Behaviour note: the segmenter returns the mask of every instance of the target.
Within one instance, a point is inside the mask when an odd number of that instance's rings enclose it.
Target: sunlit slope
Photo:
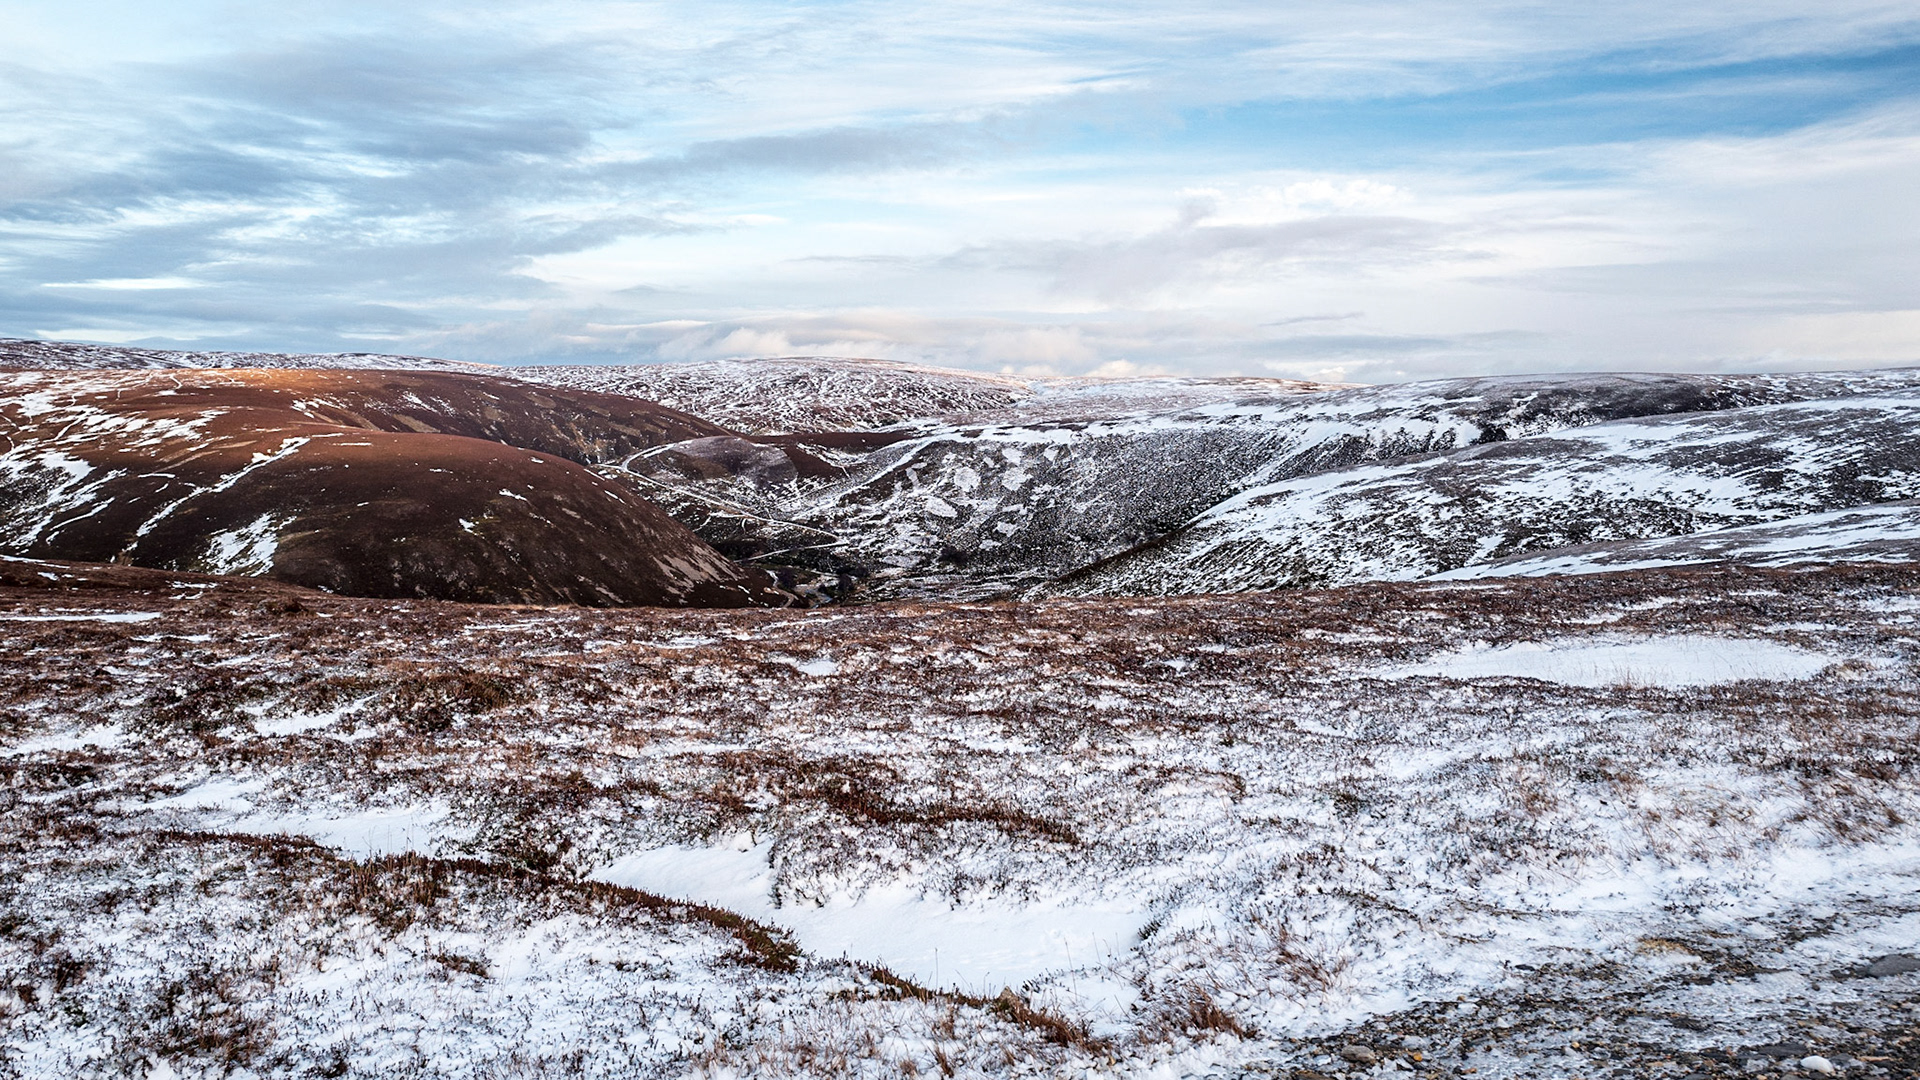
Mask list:
[[[739,604],[775,600],[764,576],[737,568],[643,497],[572,460],[721,431],[696,419],[624,399],[556,396],[519,384],[472,376],[415,372],[195,370],[162,372],[18,373],[0,374],[0,550],[13,554],[262,576],[356,595],[429,597],[498,602],[613,604]]]

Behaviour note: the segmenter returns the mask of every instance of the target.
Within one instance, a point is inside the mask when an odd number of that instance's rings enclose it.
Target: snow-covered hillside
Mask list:
[[[724,435],[724,429],[633,399],[541,388],[475,375],[417,371],[189,370],[0,373],[0,554],[123,562],[143,566],[264,576],[355,595],[588,604],[788,602],[763,573],[734,565],[639,493],[586,467],[586,462],[667,442]]]
[[[1005,409],[1029,395],[1025,380],[852,358],[780,358],[757,360],[723,360],[681,364],[590,366],[537,366],[514,369],[512,375],[534,382],[640,397],[697,415],[742,432],[755,434],[872,429],[919,419]]]
[[[1465,580],[1496,577],[1583,574],[1728,563],[1766,567],[1853,562],[1920,563],[1920,502],[1898,501],[1792,517],[1760,525],[1729,528],[1651,540],[1606,542],[1557,548],[1545,554],[1516,556],[1435,574],[1431,580]]]
[[[1302,475],[1254,486],[1210,509],[1167,537],[1077,575],[1058,589],[1076,595],[1235,591],[1416,578],[1522,554],[1599,541],[1668,537],[1920,496],[1920,389],[1880,394],[1617,421],[1467,448],[1450,453]]]
[[[0,369],[59,370],[167,369],[178,368],[253,368],[443,370],[498,374],[502,369],[493,366],[423,357],[366,353],[336,353],[318,354],[166,350],[69,342],[0,338]]]
[[[854,466],[850,478],[761,511],[839,536],[839,552],[881,567],[876,594],[990,596],[1037,587],[1170,533],[1199,535],[1200,524],[1289,484],[1341,484],[1401,461],[1471,459],[1528,445],[1575,472],[1585,448],[1533,439],[1621,418],[1724,412],[1774,403],[1920,387],[1920,370],[1822,375],[1722,377],[1633,375],[1479,379],[1299,393],[1245,393],[1229,402],[1159,412],[1134,399],[1131,412],[1072,420],[938,426],[873,452]],[[1218,591],[1287,584],[1252,567],[1241,575],[1228,558],[1163,579],[1114,579],[1113,591]],[[1350,531],[1326,538],[1331,547],[1352,541],[1354,565],[1378,576],[1417,577],[1445,566],[1393,562],[1394,551],[1363,563],[1363,547],[1384,542],[1368,513],[1391,513],[1384,502],[1349,514]],[[1310,516],[1293,521],[1290,504],[1246,525],[1238,536],[1273,535],[1280,546],[1320,525]],[[1658,535],[1705,526],[1671,516],[1628,535]],[[1067,589],[1105,589],[1097,576]],[[1763,442],[1765,415],[1749,423]],[[1132,558],[1147,566],[1155,554],[1145,551]]]
[[[649,365],[523,367],[508,370],[514,377],[554,385],[629,395],[658,402],[749,434],[872,430],[901,425],[912,428],[954,423],[1029,422],[1109,417],[1150,410],[1162,412],[1271,394],[1321,389],[1320,385],[1279,379],[1076,378],[1032,377],[931,368],[883,360],[830,357],[792,357]]]

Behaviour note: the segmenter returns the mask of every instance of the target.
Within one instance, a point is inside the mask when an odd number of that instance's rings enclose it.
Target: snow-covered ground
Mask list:
[[[1920,561],[1920,502],[1898,501],[1798,516],[1767,524],[1706,531],[1676,537],[1572,546],[1537,555],[1513,557],[1435,574],[1430,580],[1464,580],[1495,577],[1598,573],[1709,564],[1722,561],[1776,568],[1815,563]]]
[[[884,966],[923,984],[985,996],[1085,966],[1100,966],[1127,952],[1150,917],[1143,908],[1121,900],[1086,904],[1071,890],[1058,900],[975,898],[958,904],[926,895],[912,882],[900,882],[808,905],[777,906],[772,841],[714,847],[673,845],[619,858],[593,874],[595,879],[706,903],[791,929],[798,943],[816,956],[848,958]],[[1133,1001],[1128,994],[1122,999],[1097,1003],[1116,1014]]]
[[[1356,1067],[1483,1076],[1676,1075],[1791,1041],[1859,1076],[1896,1075],[1920,978],[1879,957],[1914,954],[1920,926],[1920,787],[1915,784],[1920,607],[1910,566],[1781,572],[1725,570],[1369,586],[1295,594],[720,613],[475,607],[314,597],[294,609],[257,603],[241,585],[77,594],[53,582],[0,595],[16,644],[0,716],[0,987],[0,1061],[19,1075],[217,1074],[737,1076],[1268,1076]],[[156,614],[140,623],[37,616]]]

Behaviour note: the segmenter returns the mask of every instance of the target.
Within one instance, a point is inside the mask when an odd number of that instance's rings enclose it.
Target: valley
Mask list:
[[[1738,376],[1546,375],[1353,388],[1264,380],[1035,380],[819,357],[634,368],[493,368],[405,358],[179,354],[13,342],[0,351],[0,1006],[0,1075],[1156,1077],[1910,1075],[1920,1064],[1920,456],[1912,442],[1920,370]]]

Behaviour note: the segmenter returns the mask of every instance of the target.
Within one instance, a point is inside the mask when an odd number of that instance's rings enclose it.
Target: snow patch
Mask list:
[[[325,806],[287,812],[258,809],[256,800],[267,788],[265,781],[218,777],[168,798],[122,806],[129,811],[182,811],[202,815],[198,826],[209,831],[239,834],[303,836],[359,859],[406,852],[433,853],[442,838],[464,838],[464,831],[444,827],[451,810],[446,805],[425,800],[394,807],[360,807],[331,813]]]
[[[126,731],[111,725],[98,725],[81,731],[44,736],[24,741],[13,746],[0,750],[0,755],[17,756],[43,752],[61,752],[89,748],[109,748],[121,746],[126,742]]]
[[[220,831],[264,835],[286,834],[303,836],[359,859],[410,852],[433,853],[440,838],[449,832],[443,826],[450,813],[448,807],[436,803],[422,802],[400,807],[372,808],[335,815],[323,813],[255,814],[240,817],[223,826]]]
[[[212,573],[234,575],[262,575],[270,571],[277,549],[280,522],[273,514],[263,514],[248,525],[214,534],[210,537],[206,563]]]
[[[1719,685],[1748,679],[1793,680],[1808,678],[1842,659],[1765,640],[1691,635],[1674,635],[1631,640],[1600,641],[1565,639],[1495,646],[1477,645],[1436,656],[1422,663],[1379,669],[1375,677],[1390,679],[1429,676],[1457,679],[1498,678],[1526,678],[1582,687],[1637,686],[1672,688]]]
[[[1095,902],[1066,897],[1031,904],[978,900],[955,906],[925,896],[907,882],[867,890],[857,898],[837,897],[822,906],[774,906],[770,843],[745,848],[737,844],[720,848],[671,846],[621,858],[593,875],[598,880],[725,908],[753,919],[789,929],[805,950],[820,957],[840,957],[880,964],[919,983],[990,995],[1056,973],[1102,963],[1129,951],[1149,915],[1127,904]]]
[[[371,698],[360,698],[321,712],[289,712],[270,719],[257,719],[253,725],[256,732],[263,735],[278,736],[290,736],[330,726],[338,721],[347,713],[367,703]]]

